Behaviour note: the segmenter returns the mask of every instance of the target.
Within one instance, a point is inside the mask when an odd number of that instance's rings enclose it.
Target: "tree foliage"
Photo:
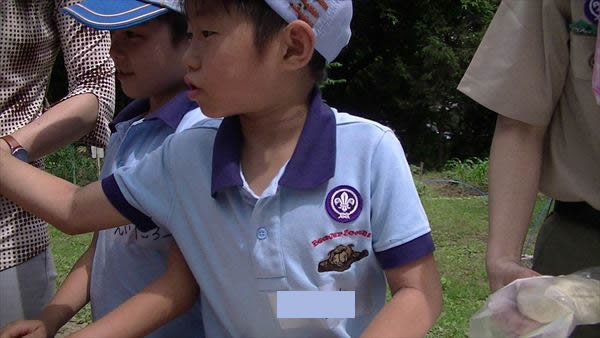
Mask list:
[[[482,108],[456,90],[457,86],[473,55],[485,30],[495,11],[497,4],[492,0],[431,0],[409,1],[387,0],[359,0],[354,2],[353,36],[350,44],[330,70],[330,77],[345,80],[328,83],[324,89],[325,95],[333,106],[379,121],[392,127],[400,138],[411,162],[416,163],[423,161],[430,167],[438,167],[450,158],[466,158],[474,156],[486,156],[493,127],[494,116],[483,112]]]

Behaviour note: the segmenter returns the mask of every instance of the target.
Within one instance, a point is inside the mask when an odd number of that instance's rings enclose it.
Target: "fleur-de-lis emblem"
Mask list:
[[[360,213],[362,208],[362,200],[360,195],[356,189],[350,186],[339,186],[329,191],[326,201],[326,209],[329,215],[334,219],[339,222],[345,223],[350,222],[356,219]]]
[[[584,12],[586,16],[587,19],[592,23],[597,23],[600,12],[600,1],[598,0],[587,0],[584,6]]]
[[[349,196],[347,192],[343,192],[340,196],[340,197],[335,198],[334,203],[334,205],[338,206],[338,208],[344,212],[346,212],[351,209],[351,207],[355,205],[356,202],[354,198],[350,197]]]

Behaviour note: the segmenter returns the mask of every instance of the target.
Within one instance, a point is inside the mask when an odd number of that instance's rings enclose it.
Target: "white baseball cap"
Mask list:
[[[328,64],[335,59],[343,48],[348,44],[351,36],[350,24],[353,12],[351,0],[266,0],[264,1],[288,23],[298,19],[306,22],[311,25],[315,34],[316,40],[315,48],[326,60]]]

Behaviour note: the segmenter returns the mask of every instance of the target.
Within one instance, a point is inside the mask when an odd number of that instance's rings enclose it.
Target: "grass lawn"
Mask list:
[[[428,215],[432,229],[432,235],[436,244],[435,256],[441,276],[444,304],[444,310],[436,325],[430,332],[429,337],[458,337],[467,335],[469,318],[481,307],[488,295],[488,287],[485,272],[484,260],[486,247],[485,243],[487,236],[487,199],[482,197],[462,198],[437,198],[423,198],[423,203]]]
[[[58,276],[57,281],[57,285],[61,285],[63,281],[66,277],[73,265],[81,255],[87,248],[92,238],[92,234],[87,234],[75,236],[70,236],[62,233],[52,227],[49,227],[52,249],[53,254]],[[74,318],[77,323],[87,323],[91,322],[91,316],[89,304],[87,304]]]
[[[427,337],[463,337],[467,335],[469,319],[482,305],[488,295],[488,287],[485,272],[484,260],[486,247],[487,229],[487,197],[447,197],[429,190],[422,194],[422,200],[431,224],[433,237],[436,245],[435,257],[440,271],[444,297],[444,311],[436,324]],[[53,249],[59,277],[59,283],[63,280],[72,265],[86,248],[92,235],[70,237],[52,229],[51,233]],[[77,321],[89,322],[90,318],[89,307],[87,307],[76,316]],[[539,201],[537,211],[543,203]]]

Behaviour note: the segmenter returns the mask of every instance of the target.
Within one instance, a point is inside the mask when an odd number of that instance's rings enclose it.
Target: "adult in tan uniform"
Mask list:
[[[490,156],[489,237],[486,263],[490,286],[493,292],[516,279],[541,274],[557,275],[570,273],[591,266],[600,266],[600,107],[595,102],[591,84],[598,14],[600,9],[600,0],[503,0],[458,89],[498,115]],[[539,233],[534,254],[533,271],[519,265],[520,257],[538,190],[557,200],[554,213],[546,220]],[[600,327],[577,327],[576,336],[598,336]]]

